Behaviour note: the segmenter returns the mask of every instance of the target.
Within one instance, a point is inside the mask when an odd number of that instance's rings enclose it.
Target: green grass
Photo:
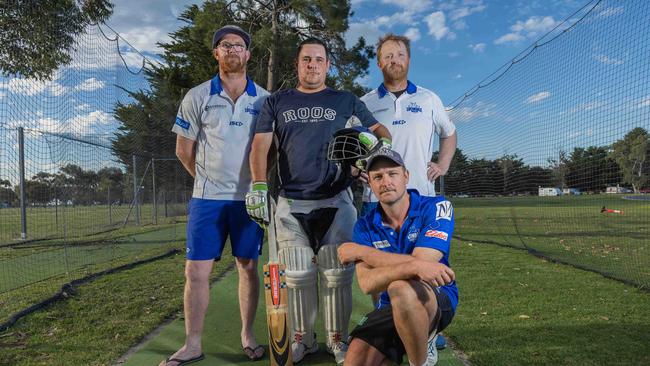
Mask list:
[[[476,240],[487,240],[514,247],[531,249],[558,260],[592,269],[619,279],[629,281],[643,287],[650,287],[650,201],[634,201],[622,199],[622,195],[599,194],[586,196],[487,198],[450,198],[456,207],[456,235],[462,238]],[[624,215],[600,213],[601,206],[624,210]]]
[[[131,227],[127,229],[100,234],[86,238],[87,243],[80,240],[65,242],[51,240],[46,242],[31,243],[21,246],[0,248],[0,322],[5,321],[10,315],[46,298],[58,291],[64,283],[114,267],[159,255],[173,248],[183,249],[177,242],[184,239],[184,224],[170,224],[166,225],[143,227]]]
[[[110,211],[108,205],[79,206],[41,207],[28,207],[26,212],[27,232],[27,239],[64,238],[68,239],[81,237],[95,233],[122,227],[126,218],[129,217],[128,224],[133,226],[135,222],[135,208],[129,213],[130,207],[127,203],[119,206],[111,206]],[[20,208],[0,209],[0,244],[16,243],[20,242],[21,232]],[[153,223],[153,207],[150,203],[140,206],[141,225]],[[171,217],[178,215],[184,215],[186,204],[168,204],[168,212]],[[164,217],[164,205],[157,205],[158,223],[170,220]]]
[[[460,293],[460,304],[456,318],[446,334],[468,355],[473,365],[650,365],[650,353],[643,351],[650,343],[650,321],[648,310],[650,306],[650,294],[619,282],[607,279],[597,274],[550,262],[529,255],[522,251],[485,244],[456,241],[452,250],[452,266],[456,270]]]

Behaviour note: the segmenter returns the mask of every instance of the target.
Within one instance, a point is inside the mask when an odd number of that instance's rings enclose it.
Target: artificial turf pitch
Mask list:
[[[242,351],[240,343],[240,319],[237,295],[237,270],[232,270],[212,286],[210,303],[206,317],[203,339],[203,349],[206,359],[191,365],[247,365],[256,366],[269,364],[268,358],[255,362],[249,361]],[[142,345],[140,349],[129,357],[124,366],[156,365],[161,361],[172,354],[184,344],[184,322],[182,318],[177,318],[161,328],[157,334]],[[324,332],[322,316],[319,309],[319,315],[316,326],[316,331],[319,336],[319,350],[316,354],[310,355],[301,361],[299,365],[333,365],[334,361],[332,356],[325,351],[326,347],[322,336]],[[358,287],[355,280],[353,287],[353,311],[350,323],[350,331],[364,314],[370,311],[372,307],[370,298],[362,293]],[[254,332],[259,343],[265,346],[268,355],[268,346],[265,310],[264,305],[264,293],[261,289],[259,303],[254,328]],[[439,366],[462,366],[462,362],[456,358],[451,350],[448,348],[439,352]],[[260,259],[260,275],[261,273],[261,264],[267,261],[265,257]],[[405,356],[405,365],[408,363]],[[182,297],[182,292],[177,295]]]

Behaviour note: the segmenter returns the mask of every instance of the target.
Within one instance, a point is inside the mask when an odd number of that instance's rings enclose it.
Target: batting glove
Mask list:
[[[374,134],[366,132],[360,132],[359,135],[359,142],[366,147],[369,152],[374,151],[381,147],[392,148],[392,143],[390,139],[383,137],[378,140]],[[355,167],[365,172],[367,167],[367,157],[359,159],[355,162]]]
[[[252,186],[252,190],[245,195],[245,202],[246,210],[251,219],[264,228],[268,225],[269,221],[268,200],[268,186],[266,182],[255,182]]]

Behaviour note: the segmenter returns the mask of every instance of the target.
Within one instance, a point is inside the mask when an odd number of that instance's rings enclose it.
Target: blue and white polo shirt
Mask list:
[[[381,205],[377,205],[369,214],[357,220],[353,234],[353,242],[375,248],[384,252],[400,254],[411,254],[417,246],[434,249],[443,253],[440,262],[451,268],[449,257],[450,247],[454,226],[454,214],[452,204],[442,196],[433,197],[421,196],[417,190],[409,189],[410,204],[408,212],[401,229],[397,232],[390,227],[383,224],[381,216]],[[438,288],[449,297],[454,313],[458,302],[458,289],[455,281],[447,285]],[[377,308],[381,308],[390,304],[390,298],[386,290],[381,293]]]
[[[435,184],[427,180],[427,164],[431,159],[434,149],[434,138],[437,133],[442,139],[453,135],[455,131],[455,126],[450,120],[439,97],[431,91],[408,81],[406,91],[398,98],[386,89],[383,83],[378,87],[361,98],[376,119],[386,126],[392,135],[392,148],[402,156],[406,167],[410,173],[408,188],[415,188],[422,194],[428,196],[435,196]],[[377,201],[367,184],[364,188],[363,202],[375,202]]]
[[[218,75],[211,79],[189,90],[181,103],[172,132],[197,142],[196,151],[196,172],[193,193],[194,198],[226,200],[243,200],[250,187],[251,179],[249,164],[249,153],[257,119],[264,101],[269,93],[248,78],[245,91],[234,103],[224,90]]]

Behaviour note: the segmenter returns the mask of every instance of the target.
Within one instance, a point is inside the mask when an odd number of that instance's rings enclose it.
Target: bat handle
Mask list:
[[[267,228],[268,232],[269,261],[269,263],[278,263],[278,246],[276,237],[275,216],[276,207],[273,198],[269,196],[268,202],[269,216],[269,223]]]

